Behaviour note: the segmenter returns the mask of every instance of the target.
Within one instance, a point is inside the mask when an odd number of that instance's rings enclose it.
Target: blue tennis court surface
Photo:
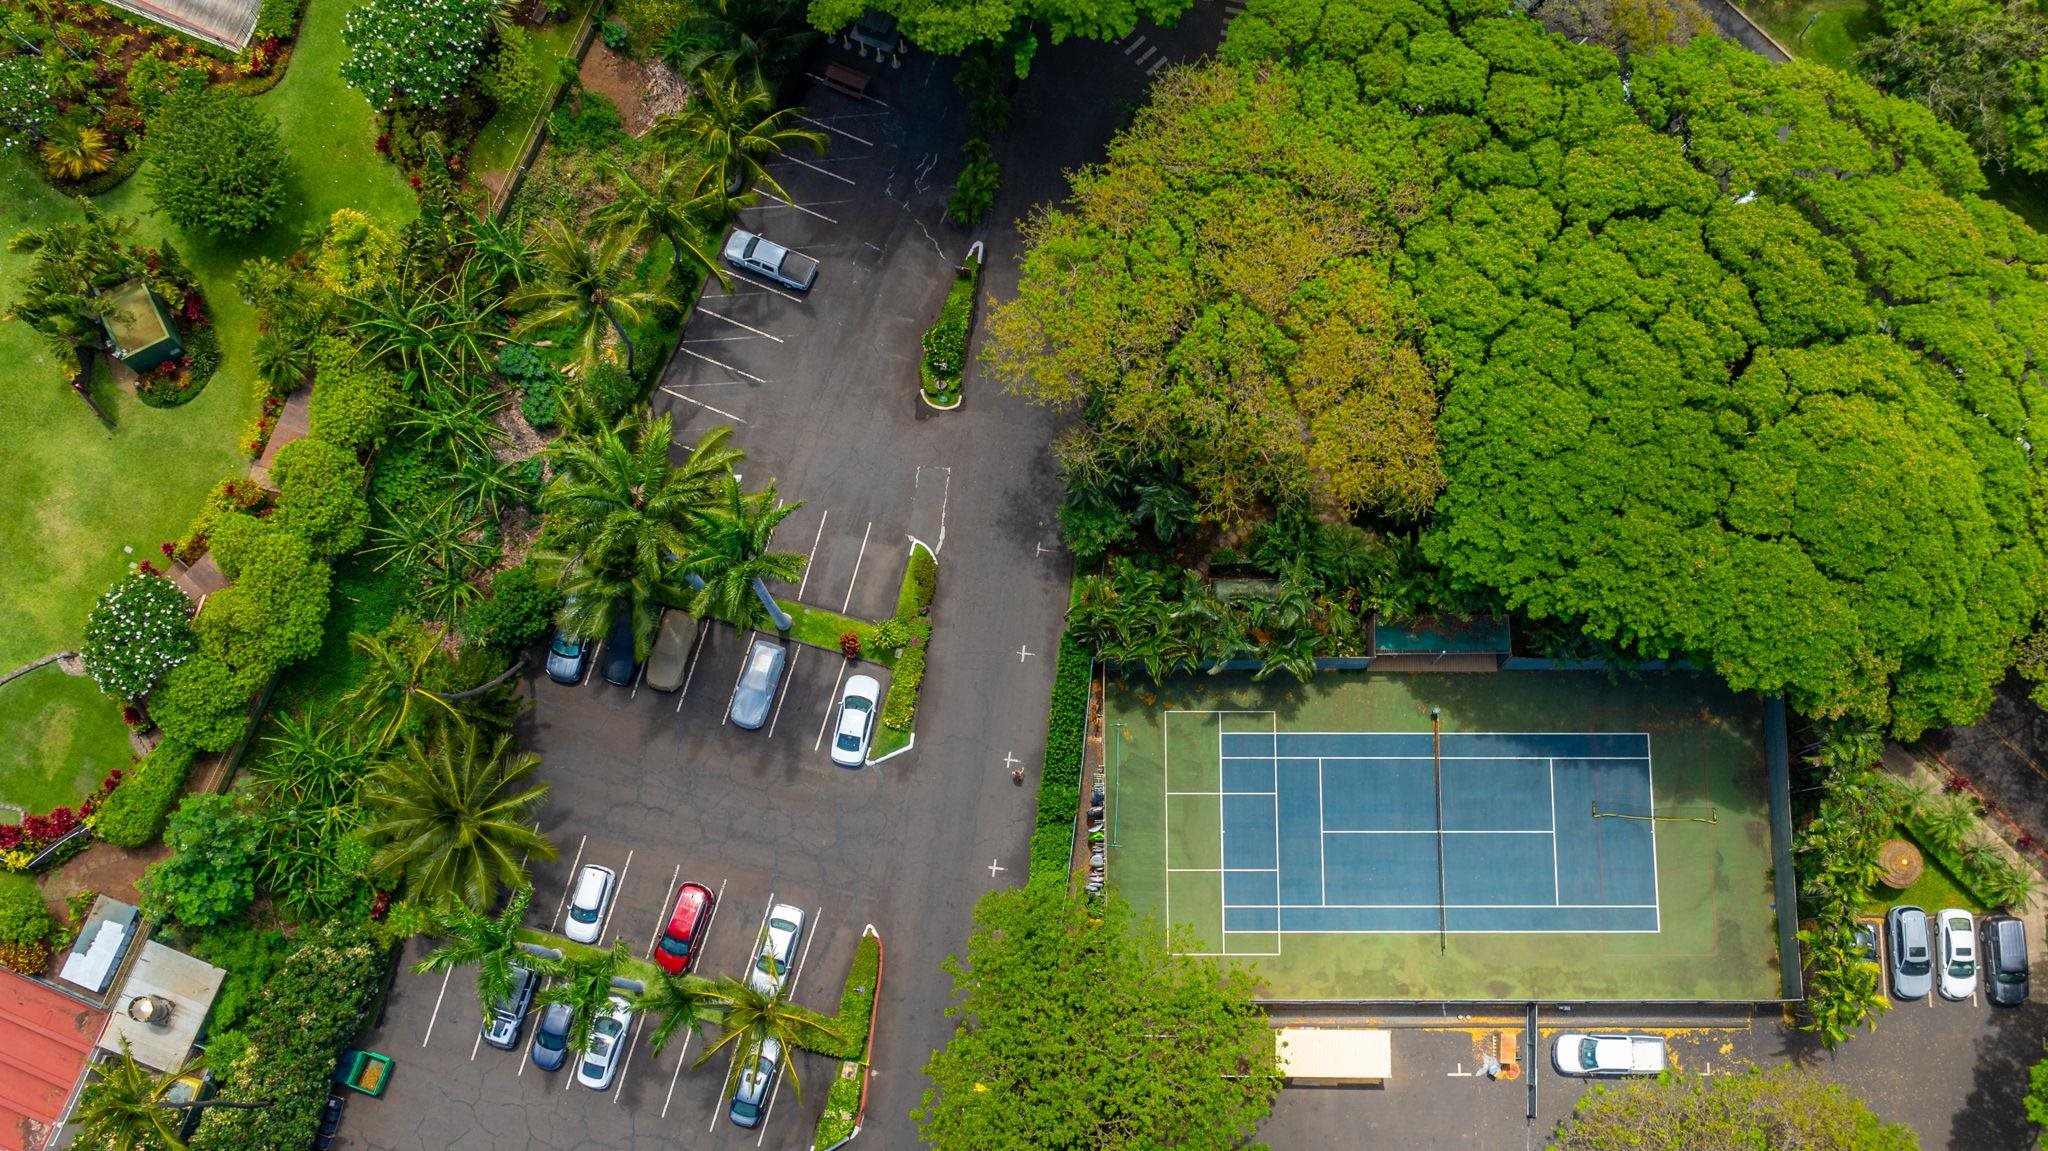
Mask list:
[[[1659,929],[1654,821],[1649,735],[1638,733],[1443,733],[1439,758],[1430,733],[1265,733],[1219,732],[1224,929],[1229,932],[1654,932]]]

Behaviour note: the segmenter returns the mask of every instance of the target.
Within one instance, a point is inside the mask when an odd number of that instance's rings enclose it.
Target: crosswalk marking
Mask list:
[[[1124,54],[1128,56],[1139,47],[1145,43],[1146,37],[1142,35],[1138,35],[1124,50]]]

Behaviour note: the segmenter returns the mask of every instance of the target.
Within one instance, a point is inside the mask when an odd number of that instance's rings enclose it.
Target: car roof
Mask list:
[[[686,923],[701,914],[703,909],[710,902],[710,892],[701,885],[693,882],[685,882],[679,887],[672,911],[670,922],[671,928],[680,922]]]
[[[610,869],[602,865],[592,864],[584,866],[578,876],[576,898],[581,899],[587,890],[593,894],[600,889],[597,885],[608,883],[613,875]]]
[[[769,919],[781,918],[799,923],[803,922],[804,914],[802,909],[793,905],[785,903],[775,903],[769,910]]]
[[[880,692],[879,682],[874,678],[864,674],[851,676],[846,682],[845,689],[842,695],[850,695],[859,694],[869,696],[878,696]]]

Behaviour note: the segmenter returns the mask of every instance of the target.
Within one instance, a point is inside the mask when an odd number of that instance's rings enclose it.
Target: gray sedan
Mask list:
[[[786,664],[787,650],[783,645],[765,637],[758,637],[750,645],[729,708],[729,720],[738,727],[753,730],[763,727],[768,720],[770,708]]]

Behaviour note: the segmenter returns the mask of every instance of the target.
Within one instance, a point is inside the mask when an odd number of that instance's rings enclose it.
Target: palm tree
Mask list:
[[[454,706],[423,685],[426,674],[439,653],[439,634],[430,630],[414,629],[391,629],[376,635],[356,633],[350,636],[350,648],[368,661],[357,683],[341,697],[341,703],[354,716],[359,728],[369,734],[376,748],[388,748],[403,735],[417,732],[428,716],[458,721],[462,718]]]
[[[776,994],[765,994],[747,982],[725,978],[705,989],[704,997],[720,1009],[721,1036],[695,1062],[701,1066],[719,1051],[744,1039],[747,1058],[752,1058],[763,1038],[776,1038],[786,1054],[796,1047],[838,1044],[844,1040],[833,1025]],[[801,1104],[801,1086],[793,1060],[784,1055],[797,1100]]]
[[[393,277],[372,297],[350,299],[356,315],[350,329],[362,346],[361,356],[365,363],[390,358],[412,384],[442,375],[459,380],[476,373],[490,358],[485,354],[485,341],[495,328],[494,314],[499,306],[498,294],[465,264],[451,281],[421,284],[406,276]]]
[[[506,906],[494,917],[459,899],[433,907],[427,914],[427,933],[446,941],[413,966],[415,973],[440,973],[471,964],[478,965],[476,992],[484,1017],[488,1018],[496,1005],[510,995],[515,984],[514,963],[542,975],[559,973],[551,960],[519,951],[517,932],[534,893],[530,883],[521,883],[514,891]]]
[[[115,160],[115,151],[103,129],[78,124],[68,119],[57,121],[42,143],[40,150],[45,164],[51,173],[62,178],[74,181],[108,170]]]
[[[501,222],[490,212],[474,212],[466,223],[461,244],[467,255],[466,267],[476,267],[488,287],[498,287],[508,280],[522,287],[537,269],[537,256],[531,244],[526,241],[522,224]]]
[[[624,236],[629,247],[653,236],[667,240],[671,249],[671,283],[680,279],[684,254],[727,287],[731,284],[723,265],[699,243],[706,221],[722,219],[728,213],[721,193],[698,193],[684,187],[689,168],[684,162],[663,160],[651,179],[642,180],[625,164],[614,159],[606,168],[616,191],[616,198],[592,214],[592,223],[609,235]]]
[[[764,166],[792,146],[803,145],[822,156],[827,141],[821,132],[790,126],[802,108],[777,108],[773,92],[758,80],[746,83],[731,69],[716,73],[697,72],[692,100],[681,112],[659,117],[648,135],[665,151],[695,155],[703,165],[695,185],[697,191],[737,198],[756,185],[787,202],[789,195]]]
[[[656,1015],[658,1021],[650,1034],[650,1045],[657,1055],[662,1052],[677,1030],[694,1033],[705,1023],[719,1014],[711,980],[688,974],[672,975],[664,973],[646,990],[634,998],[634,1009],[639,1013]]]
[[[564,610],[562,624],[572,634],[592,638],[606,634],[621,609],[631,613],[637,655],[645,658],[661,603],[681,601],[678,557],[691,552],[705,529],[710,501],[742,454],[729,446],[730,429],[722,426],[706,433],[681,468],[668,463],[673,418],[631,415],[593,436],[564,436],[551,451],[556,474],[540,501],[559,540],[558,546],[534,553],[535,567],[572,601]]]
[[[707,70],[732,70],[753,83],[776,84],[789,75],[821,35],[807,25],[802,0],[715,0],[695,6],[659,43],[656,50],[665,63],[686,77]]]
[[[569,1050],[579,1053],[589,1051],[594,1021],[606,1011],[609,999],[614,992],[613,980],[632,959],[630,944],[619,938],[611,949],[573,958],[558,974],[558,979],[539,995],[539,1003],[564,1005],[570,1008],[571,1020],[566,1044]]]
[[[83,1091],[69,1122],[79,1130],[75,1146],[130,1151],[159,1148],[183,1149],[186,1145],[179,1136],[186,1110],[169,1103],[167,1098],[178,1079],[203,1069],[203,1057],[168,1073],[156,1073],[136,1062],[124,1036],[120,1059],[95,1065],[93,1079]]]
[[[566,323],[574,329],[582,366],[587,369],[600,360],[608,330],[616,333],[626,347],[626,368],[633,366],[634,345],[626,327],[644,322],[647,317],[674,308],[674,304],[661,290],[638,287],[634,283],[627,239],[623,233],[611,235],[594,245],[571,233],[560,221],[550,221],[541,241],[539,263],[540,278],[506,300],[509,307],[527,312],[523,323],[531,329]]]
[[[725,476],[718,513],[703,545],[689,554],[683,570],[705,581],[690,601],[693,614],[716,616],[743,630],[763,624],[768,615],[755,590],[757,583],[772,579],[795,583],[801,576],[808,559],[803,554],[768,551],[775,527],[804,504],[780,502],[773,482],[759,492],[745,493],[734,475]]]
[[[554,859],[555,849],[534,823],[534,814],[550,788],[544,783],[528,785],[540,761],[534,753],[511,754],[509,732],[488,743],[475,727],[464,724],[444,729],[430,746],[408,739],[403,756],[384,762],[372,774],[365,799],[370,818],[365,837],[378,846],[370,864],[376,871],[403,876],[413,898],[427,903],[459,897],[478,907],[490,905],[499,885],[516,886],[525,880],[525,858]]]

